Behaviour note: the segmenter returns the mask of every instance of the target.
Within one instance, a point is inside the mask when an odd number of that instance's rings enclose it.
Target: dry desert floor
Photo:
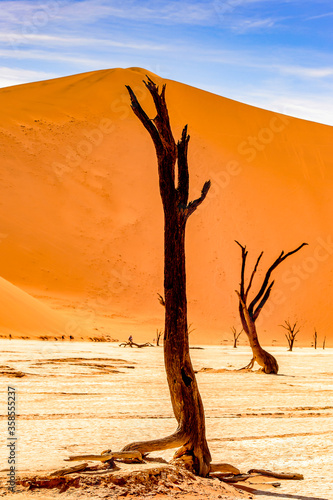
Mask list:
[[[4,483],[8,454],[6,447],[7,431],[7,386],[15,387],[17,396],[17,467],[18,475],[35,473],[44,474],[68,465],[63,460],[70,455],[85,453],[99,453],[108,448],[117,451],[130,442],[164,436],[174,431],[176,426],[172,411],[163,365],[163,347],[153,347],[138,349],[123,348],[114,343],[70,342],[47,342],[27,340],[1,340],[1,476]],[[251,497],[266,500],[327,500],[333,498],[332,480],[333,458],[333,349],[296,348],[292,353],[281,347],[268,348],[278,358],[280,373],[276,376],[253,372],[240,372],[235,370],[247,364],[250,359],[249,347],[203,346],[203,349],[190,350],[195,370],[207,367],[226,370],[219,372],[199,372],[197,377],[206,412],[207,437],[214,462],[225,462],[236,466],[245,472],[252,468],[269,469],[278,472],[296,472],[304,475],[304,481],[283,481],[280,487],[267,489],[259,487]],[[10,494],[15,498],[77,498],[74,487],[62,494],[57,489]],[[80,492],[80,498],[116,498],[107,494],[100,496],[97,486],[92,494],[90,490]],[[170,496],[188,498],[190,493],[182,490]],[[152,454],[169,460],[173,451]],[[206,498],[233,498],[215,494],[206,493]],[[192,498],[200,498],[199,483],[197,493],[192,485]],[[237,492],[236,498],[247,498],[249,493]],[[6,488],[1,488],[1,496],[7,496]],[[23,372],[26,376],[16,377],[15,372]],[[154,498],[163,498],[168,496],[158,495]]]

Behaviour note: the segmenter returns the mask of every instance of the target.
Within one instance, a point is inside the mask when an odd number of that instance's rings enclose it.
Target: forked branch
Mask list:
[[[158,131],[154,123],[148,116],[141,106],[136,96],[130,86],[125,85],[128,91],[131,99],[131,107],[136,116],[140,119],[141,122],[150,134],[156,149],[161,152],[163,149],[163,145]]]
[[[304,246],[308,243],[303,243],[294,250],[289,252],[286,255],[283,250],[276,260],[275,260],[266,273],[265,277],[259,291],[248,307],[248,311],[253,321],[257,319],[262,309],[269,298],[274,282],[275,281],[270,282],[270,278],[272,273],[286,258],[299,251]],[[237,240],[236,242],[240,247],[242,251],[242,260],[241,275],[240,292],[237,293],[241,299],[241,303],[247,306],[247,297],[250,290],[261,259],[263,255],[262,251],[257,259],[248,284],[245,291],[245,275],[246,261],[248,253],[245,246],[241,245]]]
[[[249,311],[252,317],[255,306],[264,297],[267,299],[259,305],[256,311],[257,318],[264,304],[267,300],[274,282],[269,284],[270,277],[274,269],[276,269],[285,259],[299,251],[303,246],[307,245],[307,243],[303,243],[294,250],[289,252],[286,255],[283,250],[278,258],[274,262],[270,267],[266,273],[263,283],[258,293],[252,301],[249,306]],[[268,289],[270,289],[268,295],[267,294]]]
[[[206,181],[203,187],[201,192],[201,196],[197,199],[189,203],[185,210],[185,215],[186,219],[193,213],[204,200],[205,199],[210,188],[211,184],[210,180]]]
[[[165,99],[165,85],[161,86],[163,91],[159,92],[159,88],[147,75],[147,81],[143,81],[153,99],[157,113],[153,119],[150,119],[140,104],[135,94],[130,86],[126,86],[130,96],[131,102],[131,108],[149,133],[155,146],[160,174],[160,190],[164,205],[170,205],[173,201],[175,195],[177,196],[178,208],[183,215],[185,222],[205,199],[211,185],[210,181],[205,182],[201,192],[201,196],[197,199],[188,203],[189,189],[189,177],[187,156],[190,137],[187,130],[187,124],[183,129],[181,138],[176,145],[171,128],[169,115]],[[175,184],[175,170],[176,160],[178,165],[178,184],[176,188]]]

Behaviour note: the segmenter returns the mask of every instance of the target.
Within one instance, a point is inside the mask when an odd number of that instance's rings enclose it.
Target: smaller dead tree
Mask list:
[[[156,333],[156,346],[159,346],[160,344],[160,340],[162,336],[165,333],[161,330],[158,330],[157,328]]]
[[[297,329],[296,331],[297,322],[295,322],[293,326],[292,326],[290,322],[285,320],[285,325],[279,325],[288,331],[287,332],[285,335],[287,339],[289,347],[288,351],[292,351],[294,345],[295,339],[300,330],[301,329]]]
[[[256,361],[261,366],[264,373],[271,374],[278,374],[278,364],[274,356],[273,356],[262,348],[259,342],[255,322],[267,301],[270,295],[274,282],[270,280],[271,275],[275,268],[283,262],[287,258],[300,250],[304,246],[308,243],[302,244],[294,250],[285,254],[283,250],[276,260],[275,260],[266,273],[265,277],[259,291],[249,305],[248,302],[248,295],[250,290],[262,256],[263,252],[260,253],[250,277],[247,287],[245,285],[245,273],[246,261],[248,253],[245,246],[243,246],[237,241],[235,242],[240,246],[242,253],[242,260],[240,290],[236,290],[239,300],[239,312],[243,328],[248,337],[252,351],[253,357],[251,361],[244,369],[251,369]]]
[[[163,334],[164,337],[164,332],[161,331],[163,330],[158,330],[157,328],[156,337],[156,346],[159,346],[160,339]],[[158,297],[158,300],[161,305],[165,308],[165,302],[164,298],[161,294],[157,293]]]
[[[314,341],[314,348],[317,349],[318,334],[317,333],[316,329],[315,329],[313,337]]]
[[[158,294],[158,300],[160,304],[164,307],[165,307],[165,302],[164,297],[160,294],[158,292],[157,296]]]
[[[326,343],[326,337],[325,335],[323,342],[323,349],[325,349]]]
[[[237,329],[233,326],[231,328],[233,335],[233,348],[237,348],[237,343],[239,338],[243,331],[243,327],[240,332],[237,332]]]

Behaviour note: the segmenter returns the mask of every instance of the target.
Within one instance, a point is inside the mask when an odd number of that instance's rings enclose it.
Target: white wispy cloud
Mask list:
[[[57,75],[53,73],[49,73],[41,71],[27,70],[20,68],[13,68],[1,66],[0,69],[0,87],[4,87],[21,84],[28,82],[45,80],[55,78]]]
[[[328,17],[332,17],[333,15],[333,11],[331,12],[329,12],[314,16],[307,17],[306,20],[313,20],[320,19]]]
[[[215,83],[207,85],[199,84],[196,85],[210,92],[230,98],[243,103],[298,118],[333,126],[333,96],[328,88],[319,95],[308,92],[302,92],[292,88],[285,88],[278,90],[276,86],[269,88],[269,86],[263,86],[258,89],[254,89],[253,85],[248,87],[242,86],[230,88],[229,86],[223,87]]]
[[[333,67],[305,67],[297,66],[289,65],[291,66],[277,65],[272,66],[279,71],[283,73],[305,78],[310,78],[321,79],[326,77],[333,76]]]
[[[252,50],[201,50],[198,48],[195,52],[194,57],[197,61],[231,65],[243,68],[250,68],[257,69],[278,74],[286,74],[305,79],[324,79],[333,75],[333,66],[322,66],[321,63],[323,59],[322,54],[318,51],[302,49],[302,54],[303,58],[306,62],[303,67],[301,64],[294,64],[293,61],[298,60],[298,51],[291,48],[284,48],[284,61],[291,61],[288,63],[281,64],[279,55],[274,55],[263,51],[259,54]],[[312,66],[309,65],[312,61]]]
[[[249,93],[246,99],[249,103],[254,104],[262,108],[303,119],[329,125],[333,125],[332,112],[333,114],[333,97],[328,92],[320,96],[308,94],[300,94],[290,90],[278,94],[274,92]]]
[[[252,31],[261,31],[264,29],[275,27],[281,20],[281,18],[275,18],[268,17],[270,18],[256,19],[244,19],[240,18],[235,20],[234,21],[231,26],[233,31],[244,34],[244,33]]]
[[[59,45],[64,45],[69,47],[76,46],[80,47],[85,46],[89,47],[96,46],[122,48],[136,50],[164,51],[169,50],[168,45],[157,44],[153,43],[145,43],[125,41],[117,41],[112,39],[68,36],[65,35],[59,36],[44,34],[26,34],[18,32],[4,32],[0,34],[0,40],[10,45],[14,48],[24,44],[43,46],[46,48],[46,46],[52,47]]]
[[[83,65],[89,67],[95,67],[99,66],[108,67],[110,63],[110,61],[106,59],[96,58],[86,58],[80,54],[71,56],[69,55],[54,52],[52,53],[45,51],[45,52],[33,50],[24,50],[0,49],[0,57],[13,60],[23,60],[25,61],[30,60],[69,63],[79,65]],[[25,70],[21,70],[24,72]]]
[[[0,24],[10,24],[13,28],[22,27],[25,31],[29,32],[43,28],[51,23],[69,23],[73,26],[79,23],[90,23],[107,18],[133,20],[139,22],[151,22],[206,26],[220,24],[225,15],[252,4],[267,4],[270,0],[214,0],[206,1],[202,0],[194,2],[190,0],[177,1],[173,0],[168,2],[161,0],[115,0],[111,2],[104,0],[83,0],[79,1],[59,0],[51,0],[40,3],[34,0],[28,2],[23,0],[6,0],[1,2]],[[259,21],[258,27],[261,27]]]

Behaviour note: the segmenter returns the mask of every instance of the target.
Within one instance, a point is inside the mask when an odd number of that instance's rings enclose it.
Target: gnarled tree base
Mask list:
[[[191,489],[193,482],[195,469],[194,456],[181,449],[175,453],[181,457],[172,459],[169,464],[162,459],[152,459],[153,464],[148,458],[140,464],[134,462],[142,455],[139,451],[112,452],[108,450],[99,455],[91,455],[72,456],[68,460],[74,461],[93,460],[104,463],[105,458],[117,461],[119,466],[108,463],[101,465],[91,465],[86,462],[77,466],[56,471],[44,478],[34,478],[17,481],[29,489],[40,488],[51,488],[58,487],[61,492],[72,486],[86,488],[86,478],[88,477],[88,484],[103,489],[103,484],[112,486],[114,493],[117,486],[122,487],[119,493],[124,494],[124,487],[128,494],[140,496],[144,484],[146,493],[156,492],[171,495],[176,492],[189,490],[198,494],[200,498],[210,498],[211,491],[204,489],[212,484],[209,480],[196,478],[194,489]],[[268,470],[252,469],[245,473],[230,464],[220,463],[218,464],[210,464],[210,478],[221,481],[221,491],[234,497],[234,492],[223,484],[233,485],[251,493],[259,493],[260,485],[264,487],[263,493],[267,493],[267,488],[273,488],[280,487],[280,483],[269,483],[264,477],[270,477],[282,480],[303,480],[303,475],[296,473],[273,472]],[[128,462],[129,458],[133,458],[132,467],[124,469],[120,462]],[[214,487],[214,496],[216,491],[216,481]],[[180,486],[184,480],[183,486]]]
[[[164,438],[154,440],[135,442],[131,443],[125,446],[122,451],[138,451],[144,455],[150,452],[159,451],[176,448],[179,448],[175,454],[174,459],[180,458],[185,455],[190,455],[193,460],[195,473],[203,477],[209,476],[211,456],[208,447],[203,443],[199,443],[186,432],[182,429],[178,429],[174,434]]]
[[[279,369],[279,367],[277,361],[274,356],[269,353],[263,349],[261,348],[259,353],[254,355],[254,360],[262,367],[262,371],[267,374],[277,374]]]
[[[260,349],[260,352],[253,357],[249,364],[239,370],[245,370],[253,368],[255,361],[260,365],[263,372],[267,374],[277,374],[279,369],[278,363],[274,356],[269,353],[263,349]]]
[[[160,451],[180,447],[184,444],[185,440],[185,436],[183,430],[177,430],[175,433],[167,437],[154,440],[134,442],[127,445],[121,451],[138,451],[142,454],[144,454],[155,451]]]

